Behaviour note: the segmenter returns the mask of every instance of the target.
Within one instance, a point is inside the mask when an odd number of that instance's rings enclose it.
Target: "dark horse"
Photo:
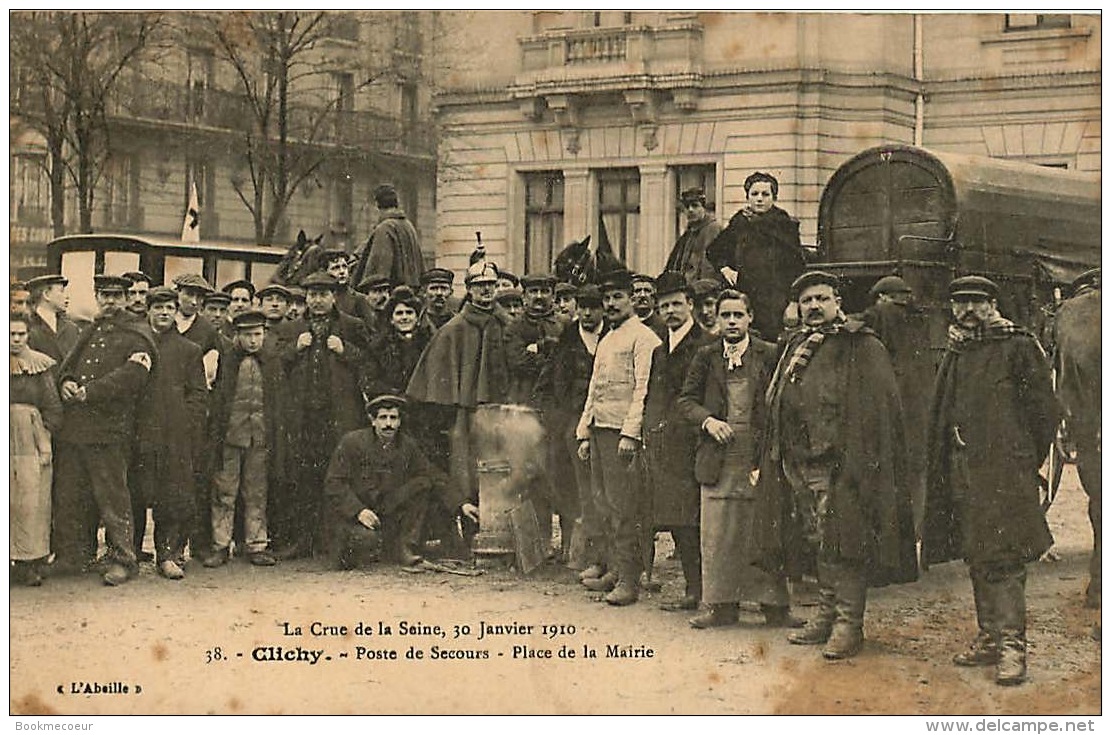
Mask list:
[[[292,285],[299,284],[302,278],[318,270],[322,269],[324,249],[322,245],[324,234],[310,241],[303,229],[298,234],[297,241],[287,252],[280,262],[273,281],[285,285]]]
[[[1060,305],[1057,313],[1055,329],[1055,365],[1058,375],[1058,394],[1066,412],[1066,433],[1076,445],[1077,467],[1082,486],[1089,497],[1089,517],[1093,528],[1094,548],[1090,563],[1090,578],[1085,601],[1090,607],[1099,607],[1101,600],[1102,507],[1100,434],[1101,422],[1101,288],[1097,275],[1092,283],[1080,285],[1073,296]]]
[[[624,264],[613,254],[612,249],[604,239],[595,251],[590,250],[591,235],[587,235],[583,240],[571,243],[556,256],[553,269],[557,280],[580,286],[589,283],[598,284],[600,275],[616,269],[623,268]]]

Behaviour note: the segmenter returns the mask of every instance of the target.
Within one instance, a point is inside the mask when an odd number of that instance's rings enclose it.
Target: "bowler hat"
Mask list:
[[[158,303],[171,302],[178,303],[179,297],[178,292],[169,287],[163,286],[157,286],[148,291],[146,297],[146,302],[148,306]]]
[[[62,285],[63,287],[68,285],[68,279],[59,274],[43,275],[30,279],[26,282],[26,288],[29,290],[44,288],[55,285]]]
[[[248,310],[238,314],[233,318],[232,322],[235,329],[246,329],[258,327],[266,325],[266,317],[261,311],[253,310]]]
[[[449,269],[436,267],[427,270],[421,274],[420,279],[421,285],[427,285],[433,283],[445,283],[449,285],[453,284],[455,273]]]
[[[280,296],[288,301],[292,299],[292,295],[287,287],[281,284],[270,284],[257,292],[256,296],[261,299],[269,295],[276,295]]]
[[[602,299],[601,292],[598,286],[593,284],[587,284],[582,286],[577,290],[576,299],[578,305],[583,306],[599,307],[602,303]]]
[[[685,293],[690,297],[691,291],[684,276],[680,273],[676,271],[664,271],[655,281],[657,293],[659,297],[674,293],[681,292]]]
[[[878,280],[870,289],[869,294],[874,297],[881,294],[902,293],[910,293],[912,290],[902,277],[894,275],[888,275]]]
[[[971,297],[978,300],[993,300],[997,298],[999,289],[997,284],[985,277],[976,275],[970,275],[955,279],[950,283],[949,290],[950,299],[957,300],[959,296],[966,298]]]
[[[94,277],[94,291],[100,292],[123,291],[130,287],[131,281],[121,276],[108,275],[104,274],[96,274]]]
[[[599,287],[600,292],[604,293],[609,290],[630,290],[633,279],[633,274],[625,268],[618,268],[602,275],[601,281]]]
[[[828,285],[836,291],[840,288],[840,279],[835,275],[825,271],[815,270],[805,272],[796,279],[791,285],[791,293],[793,298],[797,298],[807,288],[818,285]]]
[[[327,290],[334,291],[340,287],[339,282],[331,275],[323,271],[317,271],[307,276],[302,280],[301,285],[306,291],[315,290]]]

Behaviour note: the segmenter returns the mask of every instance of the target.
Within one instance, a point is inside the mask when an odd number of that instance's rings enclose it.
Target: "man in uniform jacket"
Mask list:
[[[63,428],[56,434],[53,549],[57,556],[57,570],[64,572],[80,571],[93,563],[97,548],[97,521],[104,523],[107,546],[107,567],[102,579],[109,585],[121,585],[136,574],[138,569],[133,543],[133,518],[127,483],[127,464],[134,435],[136,410],[158,358],[155,345],[143,325],[125,311],[127,280],[116,276],[95,275],[94,290],[100,313],[85,331],[59,370],[60,395],[65,412]]]
[[[789,301],[791,283],[804,271],[805,263],[799,235],[799,223],[776,204],[780,185],[775,177],[763,172],[755,172],[744,181],[747,202],[731,219],[726,227],[707,248],[707,258],[729,283],[753,299],[754,327],[763,339],[774,342],[782,330],[782,316]]]
[[[543,367],[537,381],[534,403],[541,408],[550,440],[549,473],[554,482],[567,484],[567,478],[573,478],[578,510],[575,528],[570,537],[564,536],[565,551],[569,556],[569,566],[583,571],[584,577],[599,577],[604,573],[602,552],[604,529],[594,500],[589,464],[578,460],[575,428],[585,403],[598,344],[605,331],[601,305],[601,293],[595,285],[585,285],[576,291],[575,319],[564,328],[547,364]],[[568,514],[572,507],[568,501]]]
[[[790,616],[786,578],[781,574],[769,575],[754,565],[753,528],[756,473],[765,423],[765,392],[776,361],[776,347],[753,336],[748,330],[752,319],[750,302],[745,295],[731,289],[723,292],[717,304],[722,336],[697,350],[691,363],[676,406],[680,415],[698,429],[698,441],[694,456],[694,476],[701,489],[700,526],[702,569],[702,600],[708,611],[690,620],[691,627],[702,629],[738,623],[740,601],[757,599],[769,627],[802,625]]]
[[[653,352],[662,341],[635,315],[632,299],[632,274],[622,268],[605,275],[601,286],[604,314],[611,330],[599,341],[586,401],[576,429],[579,459],[590,462],[596,501],[606,527],[605,542],[606,571],[601,577],[583,579],[584,586],[593,591],[609,591],[604,600],[613,605],[630,605],[639,599],[639,580],[644,563],[642,548],[645,534],[642,513],[643,474],[640,470],[644,409]]]
[[[368,276],[375,275],[387,277],[393,285],[407,285],[414,289],[418,288],[420,276],[423,271],[423,257],[417,232],[400,207],[396,189],[390,184],[382,184],[375,189],[374,196],[379,212],[379,219],[369,239],[362,249],[355,253],[357,264],[351,280],[360,285]]]
[[[648,486],[646,496],[646,566],[649,571],[653,562],[654,536],[656,531],[669,531],[673,538],[685,581],[685,591],[680,599],[663,603],[664,610],[692,610],[698,607],[701,596],[701,568],[699,530],[700,495],[691,459],[698,440],[698,427],[685,420],[677,410],[677,400],[694,354],[707,341],[701,326],[693,319],[693,302],[689,285],[681,273],[666,271],[656,279],[657,309],[667,328],[665,340],[653,352],[644,414],[644,441],[648,472]]]
[[[186,542],[196,522],[195,471],[203,461],[206,413],[208,394],[200,348],[177,332],[175,320],[179,295],[169,287],[156,287],[147,292],[147,321],[160,358],[151,371],[150,384],[137,412],[135,460],[129,469],[129,481],[135,526],[133,535],[136,552],[140,550],[146,527],[146,507],[153,508],[155,555],[158,574],[174,581],[184,577],[183,565]]]
[[[296,487],[294,496],[277,500],[272,517],[279,558],[292,558],[309,553],[320,554],[326,551],[325,524],[322,515],[323,481],[332,452],[343,435],[365,425],[364,398],[362,392],[366,377],[364,368],[369,339],[365,325],[356,318],[337,310],[334,293],[341,287],[334,277],[323,271],[305,277],[301,285],[306,289],[307,311],[303,321],[293,323],[292,332],[297,335],[294,341],[287,343],[282,353],[289,380],[288,430],[296,460]]]
[[[330,461],[325,481],[332,535],[336,540],[334,560],[339,569],[352,569],[380,556],[410,566],[420,561],[424,518],[429,508],[433,488],[441,482],[439,474],[429,462],[414,439],[400,430],[405,399],[383,394],[366,404],[371,426],[353,431],[342,437]]]
[[[80,335],[80,331],[76,324],[65,316],[66,303],[68,298],[64,292],[69,280],[58,274],[37,276],[26,283],[30,294],[30,308],[28,344],[30,348],[48,355],[60,365],[76,345]]]
[[[819,610],[804,629],[787,637],[792,644],[825,645],[823,655],[831,660],[854,656],[863,645],[863,625],[867,586],[915,580],[917,573],[912,513],[904,477],[905,453],[898,390],[890,359],[881,342],[861,322],[847,321],[840,310],[839,280],[830,274],[815,270],[799,277],[792,286],[804,324],[787,339],[768,390],[768,427],[759,476],[755,531],[760,560],[765,570],[795,578],[804,573],[818,575]]]
[[[702,188],[696,187],[681,191],[680,200],[687,222],[687,227],[676,242],[666,263],[665,270],[679,272],[691,287],[697,280],[709,278],[720,281],[717,268],[706,258],[706,249],[722,230],[722,226],[706,208],[706,195]]]
[[[1038,472],[1056,432],[1058,412],[1051,384],[1050,365],[1032,334],[1000,316],[996,309],[998,286],[985,277],[968,276],[954,280],[949,289],[954,321],[936,381],[930,416],[928,490],[922,554],[925,562],[938,563],[962,557],[969,565],[979,632],[971,647],[953,660],[963,666],[996,665],[996,682],[1002,685],[1020,684],[1026,677],[1025,564],[1037,560],[1053,543],[1039,500]]]

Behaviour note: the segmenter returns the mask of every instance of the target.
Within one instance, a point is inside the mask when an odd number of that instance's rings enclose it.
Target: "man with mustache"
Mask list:
[[[759,473],[755,529],[759,562],[766,571],[795,578],[816,574],[819,587],[819,610],[803,630],[788,635],[790,643],[825,646],[822,653],[828,660],[856,656],[864,642],[863,625],[867,586],[909,581],[917,577],[914,531],[909,491],[904,479],[905,451],[898,391],[889,355],[877,337],[859,321],[848,321],[842,313],[837,276],[816,270],[799,277],[791,286],[800,310],[803,325],[786,340],[766,394],[768,422]]]
[[[452,296],[452,287],[454,279],[454,273],[450,270],[443,268],[431,268],[423,273],[420,278],[421,287],[419,293],[424,304],[423,314],[420,321],[428,321],[436,328],[441,327],[457,313],[460,305],[458,300]]]

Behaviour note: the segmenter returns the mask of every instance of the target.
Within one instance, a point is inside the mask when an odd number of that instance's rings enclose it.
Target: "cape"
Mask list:
[[[480,404],[497,404],[507,402],[509,382],[507,352],[504,341],[505,321],[497,312],[483,312],[467,302],[460,311],[433,335],[413,371],[406,393],[411,400],[448,406],[473,408]]]

